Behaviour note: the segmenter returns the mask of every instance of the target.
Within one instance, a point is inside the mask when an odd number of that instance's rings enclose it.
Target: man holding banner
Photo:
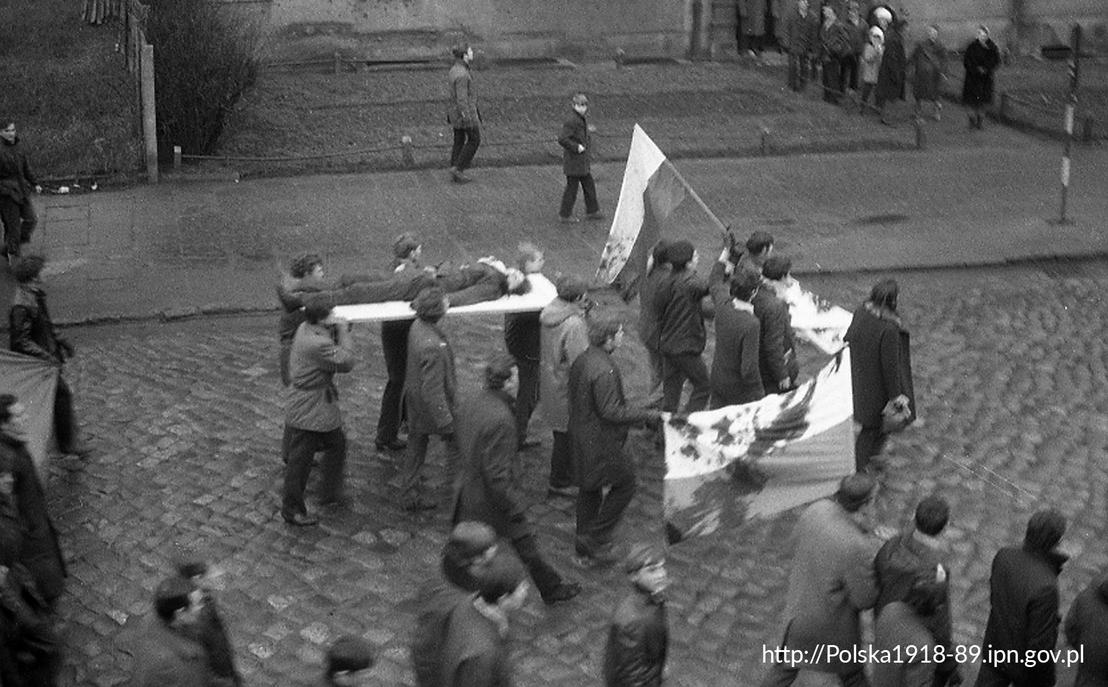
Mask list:
[[[683,240],[671,244],[665,253],[673,271],[670,278],[661,284],[655,296],[655,311],[660,324],[659,347],[663,357],[663,411],[677,412],[684,383],[687,379],[693,387],[683,412],[690,413],[702,410],[707,406],[711,390],[708,371],[701,356],[706,344],[706,335],[702,302],[709,293],[707,283],[695,272],[700,257],[691,242]]]

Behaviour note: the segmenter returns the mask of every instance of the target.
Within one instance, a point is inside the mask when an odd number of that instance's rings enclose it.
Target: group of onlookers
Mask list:
[[[933,119],[940,120],[942,107],[941,82],[946,79],[947,50],[940,40],[938,26],[928,26],[926,36],[908,54],[905,47],[906,18],[896,16],[888,5],[871,2],[865,17],[857,0],[825,1],[820,5],[819,16],[809,7],[809,0],[797,0],[784,19],[785,25],[780,37],[782,49],[788,54],[787,86],[794,91],[803,91],[808,80],[820,75],[824,101],[837,104],[842,96],[850,96],[864,115],[870,108],[879,113],[882,123],[889,124],[889,105],[896,100],[905,100],[909,80],[912,85],[916,117],[921,116],[923,103],[930,101]],[[980,26],[977,37],[963,50],[965,73],[962,100],[968,109],[970,128],[982,129],[984,110],[993,99],[993,75],[1000,63],[1000,54],[986,27]]]

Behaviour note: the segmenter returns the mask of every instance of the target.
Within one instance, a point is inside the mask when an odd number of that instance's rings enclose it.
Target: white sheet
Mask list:
[[[541,310],[556,297],[556,289],[553,283],[543,275],[538,273],[526,276],[532,285],[530,291],[522,295],[506,295],[495,300],[482,302],[469,305],[449,308],[447,315],[497,314],[502,313],[532,312]],[[335,306],[334,310],[335,314],[352,322],[369,322],[414,319],[414,312],[407,301],[389,301],[380,303]]]

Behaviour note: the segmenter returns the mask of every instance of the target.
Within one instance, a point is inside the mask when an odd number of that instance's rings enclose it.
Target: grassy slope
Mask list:
[[[0,76],[3,117],[16,121],[30,153],[32,167],[40,177],[70,179],[89,175],[128,173],[137,168],[142,144],[138,140],[132,81],[123,66],[123,56],[113,49],[121,34],[119,22],[95,27],[81,21],[82,0],[6,0],[0,3]]]

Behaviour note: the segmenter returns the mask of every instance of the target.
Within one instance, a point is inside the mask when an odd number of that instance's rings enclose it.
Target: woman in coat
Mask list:
[[[898,286],[894,279],[886,279],[874,285],[869,299],[855,313],[843,340],[850,345],[854,421],[862,426],[855,445],[856,469],[863,472],[868,466],[872,457],[880,454],[888,437],[883,426],[883,412],[890,403],[907,404],[912,419],[916,418],[916,410],[911,370],[908,332],[904,329],[897,310]]]
[[[884,50],[878,74],[875,92],[876,107],[881,111],[881,123],[889,124],[887,105],[893,101],[905,99],[907,62],[902,37],[905,22],[901,20],[895,20],[885,34]]]
[[[986,26],[979,26],[976,39],[967,46],[964,52],[963,64],[965,73],[962,95],[963,104],[969,109],[969,128],[983,129],[984,109],[992,102],[994,90],[994,73],[1000,62],[999,50],[990,37]]]
[[[915,46],[909,61],[910,67],[913,73],[913,94],[915,101],[915,114],[917,118],[922,115],[922,101],[932,101],[934,110],[933,117],[938,122],[941,116],[940,83],[945,77],[945,50],[939,39],[939,28],[933,25],[928,28],[928,38]]]

